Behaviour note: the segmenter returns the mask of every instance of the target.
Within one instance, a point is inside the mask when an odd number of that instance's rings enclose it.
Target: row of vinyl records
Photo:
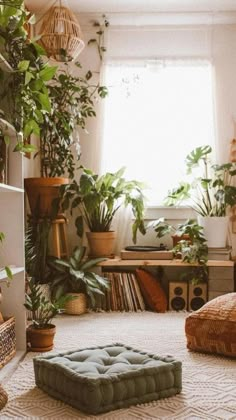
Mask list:
[[[103,272],[104,277],[108,278],[110,282],[110,290],[106,291],[104,296],[101,300],[99,305],[99,309],[106,311],[145,311],[145,305],[140,289],[138,282],[134,273],[130,272]]]

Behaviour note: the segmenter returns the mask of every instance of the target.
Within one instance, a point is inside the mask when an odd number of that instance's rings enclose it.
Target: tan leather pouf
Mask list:
[[[198,310],[190,314],[186,319],[185,330],[187,341],[187,347],[191,350],[203,352],[219,354],[232,357],[236,357],[236,293],[228,293],[211,300]]]

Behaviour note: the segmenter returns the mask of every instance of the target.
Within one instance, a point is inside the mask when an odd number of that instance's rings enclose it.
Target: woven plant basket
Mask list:
[[[77,20],[75,16],[68,8],[64,7],[51,7],[44,17],[40,31],[41,38],[40,41],[49,56],[52,57],[58,61],[65,61],[62,55],[61,50],[65,50],[70,59],[73,60],[76,58],[83,49],[85,45],[82,39],[82,33],[79,25]]]
[[[85,294],[81,293],[68,293],[67,296],[72,296],[75,298],[72,300],[68,301],[65,305],[65,313],[71,315],[79,315],[84,314],[87,310],[87,299]]]
[[[4,323],[0,325],[0,368],[2,368],[7,362],[13,358],[16,352],[16,341],[15,324],[15,320],[14,316],[9,318],[5,318],[5,319]]]
[[[2,410],[8,401],[8,395],[1,385],[0,386],[0,410]]]

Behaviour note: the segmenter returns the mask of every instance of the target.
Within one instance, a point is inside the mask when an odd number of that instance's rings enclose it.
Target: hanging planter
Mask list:
[[[70,61],[74,60],[80,53],[83,49],[85,45],[82,39],[82,33],[76,17],[68,8],[64,7],[60,6],[55,7],[51,7],[44,17],[40,31],[41,38],[40,41],[47,53],[49,57],[52,57],[58,61],[65,61],[65,54]]]

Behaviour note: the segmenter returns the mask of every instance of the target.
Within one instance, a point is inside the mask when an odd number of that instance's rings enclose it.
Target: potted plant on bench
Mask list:
[[[183,262],[189,263],[191,265],[191,271],[188,271],[184,276],[194,284],[202,281],[206,281],[208,274],[208,269],[207,265],[208,257],[208,248],[206,244],[206,240],[203,233],[203,227],[198,224],[195,219],[189,219],[185,222],[177,225],[176,227],[167,222],[164,218],[161,218],[152,222],[147,225],[147,229],[151,228],[156,232],[158,239],[168,234],[173,234],[175,237],[175,244],[172,250],[175,256],[181,258]]]
[[[81,166],[82,172],[79,183],[75,182],[61,189],[63,210],[70,208],[72,212],[76,208],[79,213],[75,221],[78,236],[82,238],[84,231],[84,223],[88,228],[87,237],[89,242],[90,252],[91,256],[109,257],[113,254],[115,237],[115,233],[112,229],[112,224],[114,216],[121,206],[131,206],[134,219],[132,227],[133,237],[133,241],[136,242],[137,232],[145,233],[144,220],[143,222],[144,212],[144,205],[143,184],[135,180],[127,181],[124,177],[125,167],[114,173],[106,173],[100,176]]]

